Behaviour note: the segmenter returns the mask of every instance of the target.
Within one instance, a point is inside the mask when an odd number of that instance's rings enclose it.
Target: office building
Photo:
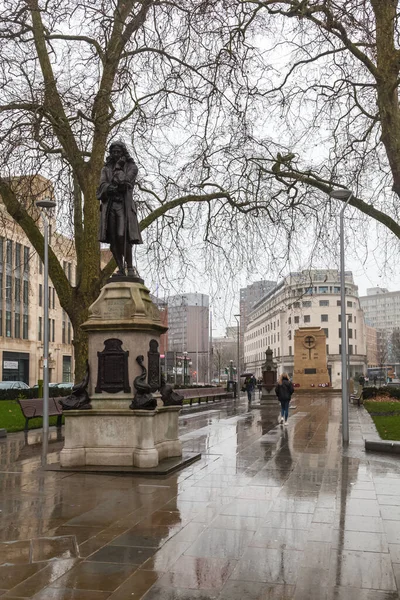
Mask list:
[[[209,378],[209,362],[210,358],[209,335],[209,298],[206,294],[188,293],[181,295],[176,295],[168,298],[168,351],[175,353],[175,356],[179,356],[178,362],[182,362],[181,358],[186,352],[191,364],[190,371],[191,381],[205,383]]]
[[[44,309],[43,266],[42,262],[23,231],[9,216],[0,200],[0,380],[21,380],[31,386],[43,378],[43,342],[44,328],[43,315]],[[70,320],[61,307],[53,285],[49,277],[49,382],[73,382],[73,348],[72,343],[73,333]],[[70,282],[74,284],[76,262],[74,246],[71,240],[55,232],[55,222],[50,218],[49,225],[49,244],[58,257]],[[35,185],[44,185],[47,190],[50,182],[37,176]],[[31,212],[41,228],[41,222],[38,210],[32,207]]]
[[[276,285],[276,281],[260,280],[240,289],[240,326],[239,339],[240,369],[243,373],[244,365],[244,336],[249,320],[249,315],[251,314],[254,304],[271,291]]]
[[[377,364],[385,364],[398,362],[398,357],[396,356],[392,346],[392,335],[394,330],[400,327],[400,291],[389,292],[388,289],[376,287],[367,289],[367,296],[360,296],[360,303],[365,315],[365,320],[368,325],[375,328],[378,332]]]
[[[293,377],[294,359],[294,332],[300,327],[321,327],[326,335],[326,346],[328,361],[328,370],[332,386],[336,388],[341,388],[341,324],[340,275],[337,270],[315,270],[292,273],[286,277],[255,305],[251,314],[245,335],[245,368],[260,378],[267,348],[271,348],[280,373],[286,371]],[[364,319],[358,296],[358,287],[354,284],[352,272],[345,272],[346,311],[347,321],[349,366],[351,378],[366,372],[366,331]]]

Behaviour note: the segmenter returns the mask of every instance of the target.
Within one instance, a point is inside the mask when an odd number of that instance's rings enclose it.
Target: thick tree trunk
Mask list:
[[[74,329],[74,335],[73,342],[74,350],[75,368],[74,379],[75,383],[79,383],[84,377],[86,370],[86,361],[88,357],[88,337],[87,333],[82,330],[78,324]]]

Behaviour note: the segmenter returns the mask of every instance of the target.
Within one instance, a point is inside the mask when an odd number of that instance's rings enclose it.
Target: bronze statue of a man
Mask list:
[[[125,276],[125,261],[128,269],[128,276],[138,276],[137,272],[132,263],[132,244],[143,244],[138,222],[136,204],[133,199],[133,187],[137,176],[138,168],[122,141],[112,142],[109,148],[109,153],[101,173],[100,184],[96,194],[101,203],[100,214],[99,242],[110,243],[110,248],[118,268],[118,275]]]

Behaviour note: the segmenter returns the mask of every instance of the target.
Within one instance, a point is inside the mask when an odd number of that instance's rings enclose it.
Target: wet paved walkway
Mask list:
[[[70,600],[139,600],[355,600],[398,600],[400,583],[400,459],[363,452],[363,435],[372,430],[370,420],[351,407],[351,444],[344,454],[341,450],[340,397],[328,395],[296,398],[297,409],[292,411],[288,427],[277,426],[277,412],[246,411],[246,404],[181,417],[181,438],[187,451],[202,451],[202,460],[178,473],[163,479],[40,471],[40,445],[25,445],[23,434],[14,434],[0,444],[1,521],[0,526],[0,599]],[[50,460],[56,462],[61,443],[54,441]],[[32,432],[28,442],[33,443],[40,434]]]

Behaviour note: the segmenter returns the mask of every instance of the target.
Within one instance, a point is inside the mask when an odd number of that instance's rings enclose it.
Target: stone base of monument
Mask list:
[[[60,454],[60,464],[61,468],[91,466],[115,466],[136,467],[144,469],[155,467],[164,459],[182,456],[182,446],[178,436],[178,415],[181,407],[161,407],[154,410],[125,410],[121,409],[76,411],[68,411],[65,415],[65,445]]]
[[[269,391],[263,386],[262,390],[262,394],[259,403],[252,403],[248,406],[251,408],[270,407],[279,409],[279,404],[274,387]]]
[[[60,464],[57,468],[68,470],[131,472],[137,471],[164,474],[181,467],[201,456],[199,455],[182,457],[182,446],[178,436],[178,418],[182,406],[163,406],[155,390],[161,389],[160,356],[158,350],[159,336],[168,329],[161,323],[159,310],[150,299],[149,291],[140,279],[129,280],[115,277],[103,287],[99,296],[89,309],[89,319],[81,326],[88,334],[88,354],[89,374],[87,391],[92,409],[65,410],[65,443],[60,455]],[[149,397],[151,409],[130,410],[133,398],[141,407],[140,400]],[[152,399],[156,400],[157,408],[152,408]]]

